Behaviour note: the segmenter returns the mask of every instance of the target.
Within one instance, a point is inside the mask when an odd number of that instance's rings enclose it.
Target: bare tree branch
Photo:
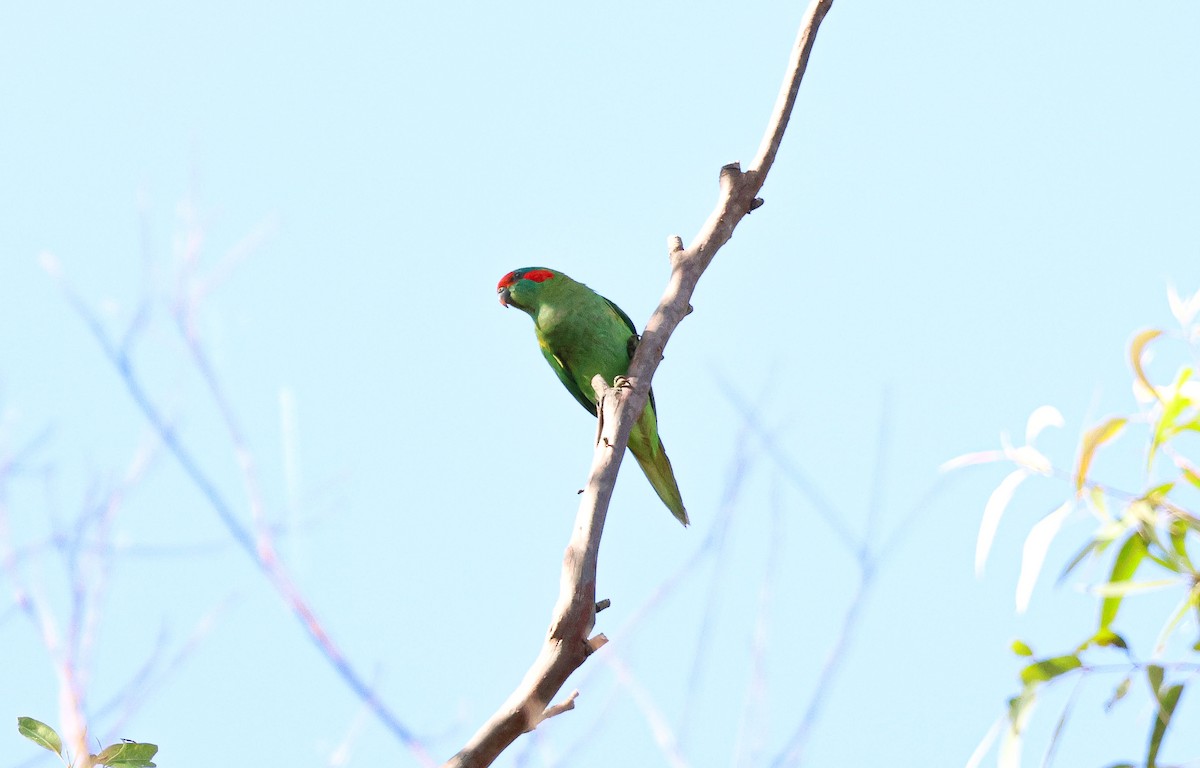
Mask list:
[[[267,524],[251,456],[238,429],[231,410],[198,343],[194,304],[178,303],[174,312],[193,360],[220,409],[246,484],[251,508],[253,530],[242,523],[229,502],[205,472],[148,393],[128,352],[142,330],[146,314],[140,309],[118,348],[95,315],[70,285],[56,261],[47,254],[42,257],[43,268],[55,279],[73,309],[81,316],[119,376],[125,388],[159,440],[216,513],[236,544],[248,555],[275,590],[309,638],[343,682],[370,709],[391,734],[402,742],[422,766],[437,765],[420,738],[398,717],[335,642],[279,556],[271,528]],[[192,287],[202,232],[194,229],[187,232],[179,283],[182,296]]]
[[[749,212],[763,203],[757,197],[776,155],[793,108],[819,25],[832,5],[832,0],[812,0],[801,24],[776,105],[753,165],[743,172],[737,162],[721,168],[719,202],[687,250],[678,235],[668,239],[672,273],[663,298],[647,325],[626,376],[609,386],[598,377],[594,382],[600,405],[601,426],[588,484],[581,500],[572,536],[565,553],[558,600],[543,649],[517,689],[459,753],[445,764],[452,768],[477,768],[488,765],[521,734],[537,726],[567,677],[584,663],[603,635],[588,640],[595,623],[596,581],[599,545],[610,498],[633,424],[644,407],[652,378],[671,334],[691,309],[690,300],[697,282],[721,246],[730,239],[737,224]]]

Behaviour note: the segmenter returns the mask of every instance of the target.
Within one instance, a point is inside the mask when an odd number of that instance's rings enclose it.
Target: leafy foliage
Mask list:
[[[62,757],[62,746],[61,739],[53,728],[37,720],[27,717],[18,717],[18,727],[19,733],[35,743]]]
[[[1084,431],[1071,471],[1060,469],[1034,446],[1034,438],[1045,425],[1062,426],[1063,420],[1057,410],[1045,405],[1030,416],[1025,445],[1016,449],[1005,440],[1002,450],[967,455],[946,464],[947,469],[1002,460],[1017,465],[988,500],[982,520],[976,558],[977,570],[981,570],[1003,513],[1021,482],[1034,475],[1069,480],[1072,496],[1033,527],[1026,541],[1017,598],[1018,611],[1024,610],[1052,539],[1075,510],[1089,511],[1096,525],[1087,541],[1062,574],[1068,577],[1081,563],[1100,561],[1105,578],[1089,586],[1099,603],[1097,620],[1071,652],[1039,657],[1024,640],[1013,640],[1012,652],[1025,662],[1019,674],[1022,690],[1009,701],[1005,744],[1001,745],[1001,763],[1019,759],[1019,742],[1042,687],[1070,677],[1116,675],[1118,681],[1104,708],[1110,711],[1128,694],[1135,679],[1145,678],[1156,706],[1142,765],[1154,768],[1185,686],[1200,673],[1200,574],[1193,559],[1200,537],[1200,518],[1192,511],[1200,483],[1200,469],[1188,453],[1196,447],[1195,434],[1200,433],[1200,381],[1191,365],[1182,362],[1167,385],[1156,385],[1148,369],[1152,353],[1182,351],[1184,359],[1200,360],[1200,293],[1184,301],[1171,289],[1169,299],[1180,330],[1151,329],[1136,334],[1129,349],[1137,408],[1129,413],[1109,417]],[[1136,656],[1125,636],[1116,631],[1124,601],[1157,589],[1179,591],[1177,606],[1164,620],[1151,647],[1144,637],[1144,627],[1121,627],[1141,648],[1152,647],[1147,657]],[[1132,492],[1100,481],[1092,473],[1096,459],[1109,445],[1140,433],[1146,445],[1141,488]],[[1102,649],[1117,649],[1125,654],[1123,664],[1098,663],[1093,659]],[[1071,708],[1068,702],[1052,738],[1047,759],[1052,755]],[[1198,636],[1194,643],[1170,642],[1186,626]]]
[[[85,764],[92,766],[107,766],[111,768],[155,768],[156,764],[152,760],[158,750],[157,745],[124,740],[104,748],[97,754],[89,755]],[[42,747],[57,754],[64,764],[70,768],[75,765],[63,751],[61,738],[51,726],[29,717],[18,717],[18,729],[20,734]]]

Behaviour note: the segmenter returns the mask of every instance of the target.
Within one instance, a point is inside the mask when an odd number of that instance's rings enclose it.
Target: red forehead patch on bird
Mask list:
[[[525,270],[515,270],[505,275],[499,282],[497,286],[497,290],[512,286],[520,279],[527,279],[539,283],[555,277],[555,273],[551,270],[542,268],[536,268]]]

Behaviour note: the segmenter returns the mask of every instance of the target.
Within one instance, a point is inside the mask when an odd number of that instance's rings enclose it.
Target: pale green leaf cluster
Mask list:
[[[1182,301],[1172,288],[1168,296],[1180,330],[1151,329],[1136,334],[1129,348],[1136,408],[1104,419],[1084,431],[1070,470],[1060,469],[1033,444],[1044,426],[1064,426],[1060,412],[1049,406],[1040,407],[1030,417],[1024,446],[1014,447],[1002,436],[1002,450],[974,453],[946,462],[945,469],[1002,461],[1014,466],[985,504],[976,551],[976,570],[981,573],[1003,516],[1022,482],[1033,476],[1058,477],[1069,481],[1069,497],[1032,527],[1025,542],[1016,599],[1018,612],[1027,607],[1053,538],[1061,534],[1070,518],[1090,516],[1095,524],[1078,553],[1067,564],[1062,576],[1071,575],[1082,562],[1099,563],[1103,577],[1087,587],[1099,604],[1096,623],[1080,629],[1081,641],[1069,652],[1040,656],[1023,640],[1012,641],[1012,652],[1024,661],[1019,673],[1021,691],[1009,700],[1007,725],[1000,748],[1000,765],[1019,762],[1021,736],[1033,712],[1041,687],[1069,677],[1112,674],[1117,683],[1103,707],[1108,712],[1126,697],[1134,680],[1145,679],[1157,708],[1139,764],[1153,768],[1172,723],[1172,715],[1186,687],[1200,672],[1200,575],[1193,557],[1200,548],[1200,519],[1195,512],[1200,489],[1200,470],[1194,456],[1200,431],[1200,381],[1193,368],[1200,355],[1200,292]],[[1145,447],[1144,464],[1133,468],[1143,478],[1141,489],[1118,488],[1095,475],[1096,459],[1113,443],[1141,438]],[[1176,607],[1154,628],[1122,624],[1120,611],[1125,601],[1156,590],[1178,592]],[[1172,355],[1179,360],[1169,384],[1156,384],[1152,369]],[[1046,755],[1052,755],[1071,709],[1066,705]],[[1112,648],[1126,661],[1113,665]],[[1186,642],[1168,642],[1182,632]],[[1096,656],[1106,653],[1109,663],[1099,663]],[[1161,362],[1151,367],[1151,356],[1157,354]]]

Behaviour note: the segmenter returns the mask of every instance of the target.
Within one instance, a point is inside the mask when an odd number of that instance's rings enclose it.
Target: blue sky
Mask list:
[[[38,259],[48,253],[109,334],[119,339],[144,300],[149,311],[132,356],[146,388],[243,521],[251,514],[232,443],[170,317],[189,236],[200,244],[198,332],[249,449],[290,570],[339,645],[439,759],[451,755],[521,679],[544,634],[595,428],[541,360],[528,319],[497,304],[494,283],[514,267],[549,265],[589,284],[644,324],[666,285],[666,236],[690,238],[711,211],[719,166],[753,156],[769,113],[804,4],[412,4],[276,7],[213,3],[7,4],[0,11],[0,265],[0,449],[9,454],[40,438],[4,491],[13,544],[33,548],[21,571],[60,614],[66,610],[62,557],[39,545],[120,479],[149,432],[120,378]],[[1165,287],[1200,290],[1200,5],[1059,2],[1053,4],[840,2],[822,25],[794,119],[756,210],[707,272],[654,380],[662,432],[695,525],[681,531],[631,463],[618,484],[601,555],[600,592],[614,603],[599,619],[613,646],[567,685],[582,689],[577,710],[549,723],[501,765],[766,764],[797,728],[856,587],[857,567],[786,468],[800,468],[852,531],[905,529],[886,558],[805,749],[806,765],[963,764],[1016,688],[1012,636],[1051,652],[1077,640],[1095,610],[1087,594],[1043,584],[1025,616],[1012,611],[1021,544],[1029,527],[1068,493],[1050,481],[1022,491],[1002,525],[984,578],[973,575],[975,538],[984,501],[1007,467],[960,472],[911,518],[945,460],[1022,433],[1029,412],[1047,402],[1061,409],[1067,426],[1043,438],[1048,454],[1068,466],[1080,431],[1105,414],[1133,408],[1125,347],[1138,328],[1170,324]],[[331,765],[338,744],[352,742],[351,764],[419,764],[341,685],[172,457],[159,451],[119,509],[89,687],[98,735],[159,742],[162,765],[203,765],[218,754],[242,764]],[[15,605],[5,573],[0,631],[11,669],[0,689],[0,712],[57,721],[57,680],[40,636]],[[1102,715],[1107,682],[1086,688],[1059,753],[1060,765],[1102,764],[1140,754],[1149,722],[1145,701]],[[737,461],[745,468],[723,541],[634,629],[621,628],[713,533]],[[158,650],[153,686],[128,721],[100,709]],[[1181,728],[1168,738],[1168,759],[1196,759],[1200,741]],[[1050,551],[1060,564],[1090,529],[1081,516]],[[1062,697],[1039,712],[1028,764],[1056,720]],[[678,746],[664,752],[641,707],[650,701]],[[31,750],[13,733],[0,737],[6,765],[20,765]],[[774,449],[746,429],[743,405],[756,408]],[[208,629],[176,666],[169,663],[203,622]]]

